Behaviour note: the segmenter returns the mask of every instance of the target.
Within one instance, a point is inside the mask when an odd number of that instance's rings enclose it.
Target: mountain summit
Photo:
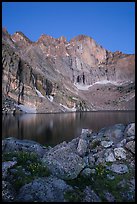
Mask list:
[[[54,38],[43,33],[36,42],[33,42],[26,37],[22,32],[17,32],[11,36],[6,29],[2,29],[2,80],[3,112],[15,112],[20,110],[24,112],[37,112],[41,113],[52,112],[82,111],[103,110],[135,110],[135,55],[129,54],[124,54],[120,51],[114,52],[109,51],[97,44],[95,40],[85,35],[79,35],[67,42],[66,38],[62,36],[59,38]]]

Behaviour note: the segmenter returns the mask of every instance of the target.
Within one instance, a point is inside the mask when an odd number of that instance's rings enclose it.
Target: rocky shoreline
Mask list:
[[[2,140],[2,198],[3,202],[105,202],[131,202],[135,201],[135,123],[131,123],[127,125],[121,124],[116,124],[112,126],[102,128],[98,133],[88,129],[82,129],[81,135],[70,142],[63,142],[53,147],[49,147],[43,146],[35,142],[27,140],[20,140],[13,138],[9,138]]]

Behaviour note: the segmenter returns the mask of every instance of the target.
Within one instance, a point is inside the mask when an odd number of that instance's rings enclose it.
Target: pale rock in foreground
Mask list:
[[[53,175],[54,175],[60,178],[65,179],[72,179],[76,178],[81,171],[85,166],[85,164],[82,158],[75,153],[73,152],[71,152],[71,148],[68,147],[70,146],[66,146],[51,152],[52,153],[46,154],[45,154],[42,160],[43,164],[44,164],[49,168]]]
[[[120,159],[118,160],[124,159],[125,161],[126,157],[126,150],[124,148],[120,147],[119,148],[115,148],[114,151],[114,152],[116,159]]]
[[[101,200],[96,193],[92,190],[91,189],[91,188],[87,186],[84,190],[85,198],[84,196],[83,202],[101,202]]]
[[[78,144],[77,151],[80,156],[84,156],[86,154],[87,148],[88,145],[86,140],[82,139],[80,139]]]
[[[113,164],[109,167],[107,168],[114,172],[119,174],[123,174],[128,172],[129,171],[127,165],[123,164]]]
[[[125,131],[125,133],[128,137],[135,136],[135,123],[132,123],[128,125]]]
[[[125,147],[134,154],[135,154],[135,141],[129,141],[126,145]]]
[[[16,201],[25,202],[61,202],[65,202],[64,195],[65,192],[69,190],[72,190],[72,187],[66,184],[65,181],[62,180],[52,176],[51,176],[47,178],[40,178],[36,179],[32,182],[23,186],[20,190],[18,196],[16,197]]]

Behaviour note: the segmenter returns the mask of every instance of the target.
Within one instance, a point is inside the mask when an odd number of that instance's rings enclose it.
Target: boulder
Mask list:
[[[108,162],[112,162],[116,161],[116,159],[112,150],[111,149],[107,149],[109,150],[106,150],[105,155],[105,161]]]
[[[93,168],[92,170],[91,168],[91,173],[92,175],[96,174],[96,170]]]
[[[19,193],[16,198],[15,201],[18,202],[63,202],[65,201],[64,197],[64,193],[69,190],[72,190],[72,187],[66,184],[66,182],[53,176],[49,176],[51,177],[43,178],[39,178],[34,180],[30,183],[29,184],[25,184],[19,191]]]
[[[8,182],[6,181],[2,181],[2,201],[5,202],[13,202],[15,198],[16,194],[16,192],[12,185]]]
[[[95,165],[102,164],[106,163],[105,162],[105,157],[104,156],[105,150],[101,150],[97,152],[98,153],[93,154],[93,156],[95,159]]]
[[[89,140],[91,136],[92,132],[92,130],[86,129],[82,129],[80,137],[81,138],[85,140]]]
[[[101,145],[106,148],[111,147],[113,143],[113,141],[101,141]]]
[[[96,160],[95,165],[101,164],[104,164],[105,163],[105,159],[104,154],[105,150],[101,150],[96,153],[92,155],[95,157],[95,162]]]
[[[127,139],[127,142],[134,140],[135,140],[135,136],[136,135],[132,136],[127,137],[126,141]]]
[[[17,162],[15,161],[8,161],[6,162],[2,162],[2,178],[5,179],[6,179],[6,178],[8,175],[8,169],[12,168],[13,166],[17,164]]]
[[[130,185],[130,190],[134,192],[135,190],[135,178],[132,178],[129,183]]]
[[[91,152],[88,156],[89,167],[93,167],[95,164],[95,158]]]
[[[101,138],[97,137],[96,138],[92,140],[89,144],[90,148],[91,151],[95,149],[100,146],[101,140]]]
[[[114,152],[115,158],[119,160],[124,159],[125,161],[126,157],[126,150],[124,148],[120,147],[116,148],[115,147]]]
[[[110,139],[114,142],[116,142],[122,139],[123,139],[124,135],[125,125],[121,124],[115,124],[115,125],[105,128],[103,128],[99,131],[98,136],[101,137],[106,136],[106,138]]]
[[[28,140],[22,140],[11,137],[9,138],[5,138],[7,139],[3,140],[3,151],[5,152],[20,151],[33,152],[37,154],[38,156],[42,157],[48,150],[38,143],[34,141]]]
[[[118,143],[117,143],[116,147],[121,147],[125,146],[125,145],[127,141],[128,140],[124,139],[122,140]]]
[[[80,156],[85,156],[85,155],[87,151],[87,147],[88,145],[86,140],[82,139],[80,139],[78,144],[77,151]]]
[[[110,192],[106,191],[104,193],[103,191],[105,199],[109,202],[115,202],[116,201],[115,198]]]
[[[69,146],[63,147],[61,148],[53,151],[53,150],[47,154],[46,153],[42,159],[42,163],[47,166],[52,173],[54,175],[60,178],[65,179],[72,179],[76,178],[81,171],[85,166],[86,165],[82,158],[74,152],[72,152],[72,150]]]
[[[128,150],[134,154],[135,154],[135,141],[129,141],[125,146]]]
[[[77,154],[78,153],[77,150],[78,145],[79,141],[79,136],[78,138],[74,138],[73,140],[68,143],[68,145],[71,151],[72,152]]]
[[[92,175],[92,170],[89,168],[84,168],[86,169],[82,170],[81,175],[85,177],[90,177],[91,173]]]
[[[82,202],[101,202],[101,200],[97,194],[88,186],[84,189],[83,193],[84,191],[84,197]]]
[[[108,169],[118,174],[121,174],[129,172],[127,165],[123,164],[113,164],[109,167],[107,167]]]
[[[82,129],[81,134],[86,134],[86,136],[89,132],[89,129]],[[91,133],[92,133],[92,132],[91,131]]]
[[[128,126],[126,128],[124,133],[126,137],[127,136],[128,137],[135,136],[135,123],[132,123],[128,124]]]

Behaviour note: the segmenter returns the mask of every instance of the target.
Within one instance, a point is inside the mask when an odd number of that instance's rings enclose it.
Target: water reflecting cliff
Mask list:
[[[95,112],[69,113],[47,114],[26,114],[13,116],[11,115],[2,115],[2,138],[11,137],[15,137],[21,139],[28,139],[36,141],[44,145],[48,144],[49,145],[53,146],[61,142],[66,141],[70,141],[81,133],[82,128],[87,128],[91,129],[96,132],[103,128],[103,127],[119,123],[127,124],[131,122],[135,122],[135,111],[106,111],[104,112]]]

